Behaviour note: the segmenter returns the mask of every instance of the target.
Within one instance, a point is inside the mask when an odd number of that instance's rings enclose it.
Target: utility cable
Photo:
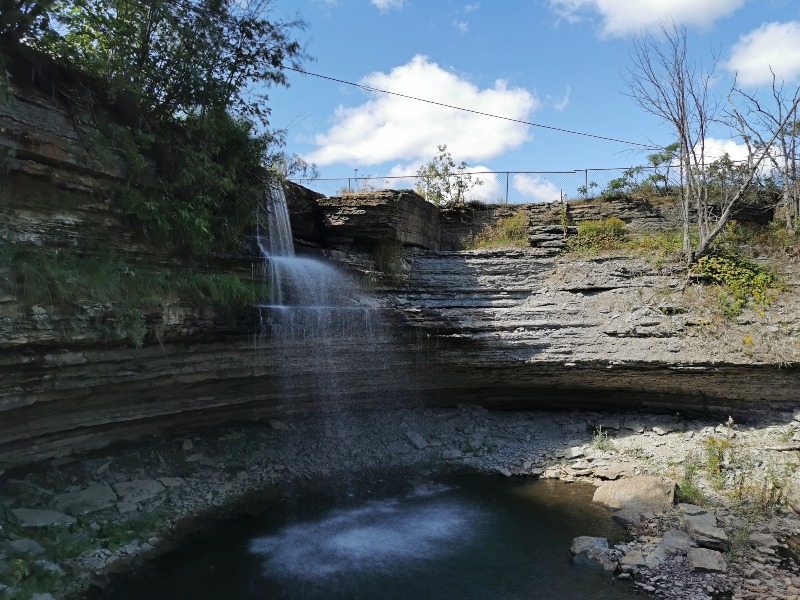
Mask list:
[[[512,118],[431,100],[381,89],[320,74],[315,73],[300,69],[287,66],[283,66],[284,69],[319,78],[356,87],[367,91],[387,94],[456,110],[526,125],[574,135],[578,135],[612,142],[638,146],[653,150],[661,147],[594,134],[561,128]]]

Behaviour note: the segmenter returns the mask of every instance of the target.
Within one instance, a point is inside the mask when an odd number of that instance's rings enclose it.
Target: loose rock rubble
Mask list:
[[[169,549],[202,515],[231,515],[252,492],[287,489],[292,485],[325,486],[346,481],[355,474],[409,468],[429,479],[457,468],[516,476],[591,482],[597,486],[596,500],[611,507],[609,515],[629,527],[629,540],[612,548],[572,548],[583,562],[595,562],[654,597],[690,599],[731,598],[738,600],[800,599],[800,574],[792,554],[800,547],[800,521],[791,507],[800,507],[800,498],[789,491],[800,488],[797,453],[785,447],[800,447],[800,424],[789,413],[776,413],[766,422],[742,425],[636,413],[612,415],[589,412],[489,412],[473,405],[448,409],[422,408],[353,413],[345,412],[202,432],[191,436],[136,444],[72,459],[60,459],[22,471],[6,473],[0,481],[0,509],[4,518],[0,532],[0,592],[11,598],[17,597],[15,571],[25,566],[39,587],[34,591],[60,598],[83,593],[90,585],[105,585],[108,576]],[[738,508],[727,487],[716,489],[701,477],[696,483],[708,500],[704,506],[680,501],[682,477],[690,457],[706,452],[710,439],[734,441],[758,469],[781,474],[785,502],[776,502],[767,513]],[[735,466],[722,464],[720,477],[735,477]]]

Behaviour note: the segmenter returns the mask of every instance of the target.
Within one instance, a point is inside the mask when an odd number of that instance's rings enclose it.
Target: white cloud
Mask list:
[[[598,14],[602,19],[602,33],[607,36],[619,37],[638,32],[649,27],[657,27],[666,22],[673,22],[677,24],[707,28],[716,21],[733,13],[747,1],[745,0],[567,0],[550,0],[550,8],[562,19],[568,22],[580,21],[584,14]]]
[[[785,23],[775,22],[765,24],[751,32],[740,37],[736,45],[732,48],[730,58],[724,65],[730,70],[738,72],[738,81],[745,86],[754,86],[772,82],[772,73],[770,69],[774,71],[779,80],[794,80],[800,73],[800,21],[790,21]]]
[[[426,162],[435,156],[438,145],[445,144],[456,162],[472,162],[490,159],[531,139],[529,126],[392,95],[372,92],[369,100],[356,107],[337,107],[334,116],[335,123],[328,131],[317,135],[314,140],[318,148],[304,158],[319,165],[342,163],[367,166],[389,162]],[[539,100],[524,88],[511,88],[504,80],[497,80],[492,88],[481,89],[453,72],[444,69],[424,56],[418,55],[409,62],[386,73],[378,72],[369,75],[359,82],[366,86],[524,121],[540,104]]]
[[[477,3],[468,4],[463,7],[463,12],[466,13],[470,13],[475,11],[479,9],[481,5],[480,4],[476,2]]]
[[[705,139],[705,157],[707,163],[715,161],[721,158],[727,153],[731,160],[735,162],[748,160],[748,151],[746,145],[731,139],[724,140],[710,137]]]
[[[552,101],[552,106],[557,112],[561,112],[566,109],[570,102],[571,86],[568,85],[566,90],[562,97],[557,99],[550,97],[547,98]]]
[[[512,186],[519,194],[536,202],[557,202],[561,200],[561,189],[550,181],[536,174],[517,174],[512,177]]]
[[[469,30],[469,26],[467,22],[463,21],[454,21],[453,26],[458,30],[460,35],[466,34]]]
[[[384,13],[393,10],[399,10],[403,8],[406,4],[406,0],[370,0],[371,4],[379,9],[379,11]]]
[[[505,200],[505,175],[491,172],[491,168],[481,165],[470,167],[470,172],[475,173],[471,179],[475,182],[482,182],[473,186],[468,195],[468,200],[473,200],[488,203],[497,203]]]

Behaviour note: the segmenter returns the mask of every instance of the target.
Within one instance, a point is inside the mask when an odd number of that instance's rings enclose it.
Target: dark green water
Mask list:
[[[608,512],[590,503],[593,486],[470,475],[452,479],[426,492],[391,494],[376,488],[337,499],[315,496],[280,503],[261,516],[226,523],[157,562],[153,569],[104,596],[107,600],[178,599],[250,600],[281,599],[312,600],[607,600],[633,597],[634,593],[623,581],[614,586],[609,575],[572,565],[569,549],[573,537],[580,535],[607,537],[612,544],[624,538],[625,530],[613,523]]]

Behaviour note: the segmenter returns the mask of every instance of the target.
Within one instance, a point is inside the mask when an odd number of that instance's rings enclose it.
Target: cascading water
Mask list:
[[[282,187],[276,183],[268,185],[257,218],[257,239],[263,258],[264,302],[258,305],[261,315],[262,335],[278,343],[278,349],[291,355],[290,362],[298,370],[285,376],[288,396],[297,395],[300,390],[314,401],[340,399],[359,383],[358,373],[367,373],[377,355],[370,350],[377,346],[374,310],[359,293],[351,279],[322,261],[295,255],[287,203]]]

